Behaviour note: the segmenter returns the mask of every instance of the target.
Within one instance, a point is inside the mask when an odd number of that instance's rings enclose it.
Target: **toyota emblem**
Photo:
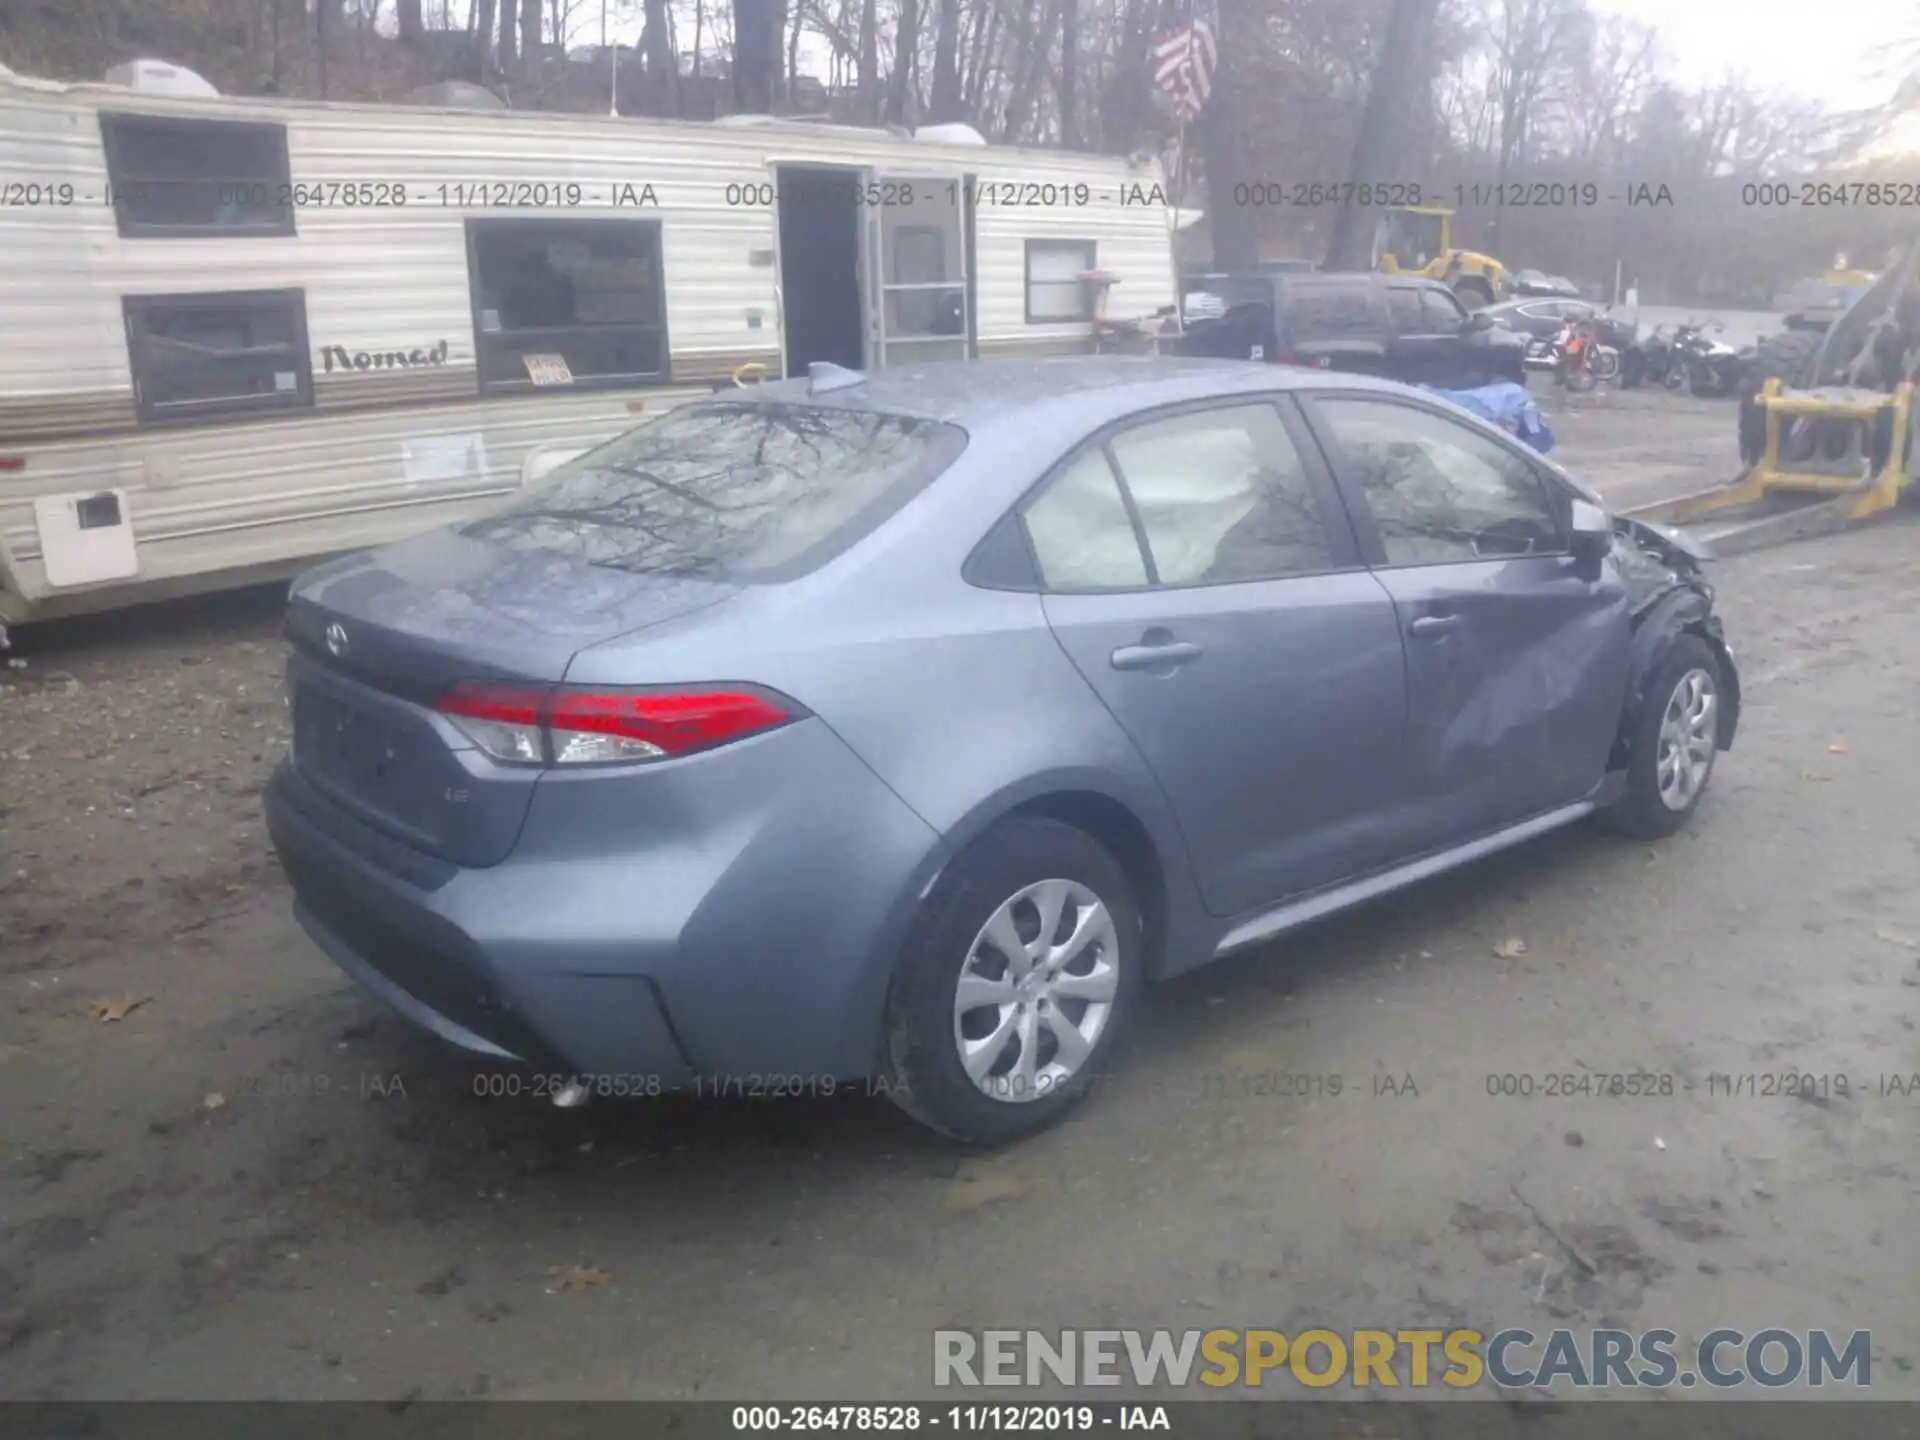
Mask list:
[[[344,657],[349,647],[349,640],[347,632],[342,624],[336,621],[328,623],[324,632],[325,645],[330,655],[336,658]]]

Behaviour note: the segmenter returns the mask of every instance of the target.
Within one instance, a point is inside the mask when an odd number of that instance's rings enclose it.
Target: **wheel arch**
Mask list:
[[[1637,622],[1630,652],[1627,690],[1608,770],[1624,770],[1630,762],[1633,725],[1647,699],[1647,686],[1682,637],[1693,636],[1707,645],[1719,663],[1723,705],[1717,722],[1718,749],[1730,750],[1737,729],[1741,706],[1741,689],[1737,670],[1717,617],[1712,613],[1710,596],[1690,585],[1679,587],[1655,603]]]
[[[1146,931],[1149,979],[1168,974],[1170,960],[1207,941],[1208,920],[1199,900],[1184,839],[1163,795],[1148,782],[1134,785],[1105,771],[1075,768],[1033,776],[997,791],[948,827],[942,838],[945,859],[918,894],[929,894],[948,864],[994,825],[1014,815],[1042,816],[1081,830],[1109,851],[1133,883]]]

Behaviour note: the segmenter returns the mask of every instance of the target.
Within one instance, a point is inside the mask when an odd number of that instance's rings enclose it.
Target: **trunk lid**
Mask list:
[[[488,679],[558,683],[580,649],[717,604],[738,593],[738,584],[596,566],[568,554],[506,546],[453,529],[321,566],[300,579],[290,595],[286,633],[293,647],[288,679],[294,733],[293,768],[313,787],[366,823],[418,849],[470,867],[502,861],[516,840],[540,771],[493,763],[433,707],[438,697],[458,681]]]

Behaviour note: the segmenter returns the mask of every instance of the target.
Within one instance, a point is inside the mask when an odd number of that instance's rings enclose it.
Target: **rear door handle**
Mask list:
[[[1455,629],[1460,621],[1458,615],[1425,615],[1414,619],[1411,623],[1409,629],[1414,636],[1422,638],[1436,638]]]
[[[1146,643],[1121,647],[1111,653],[1110,662],[1115,670],[1139,670],[1175,666],[1199,657],[1203,652],[1200,646],[1192,642],[1169,641],[1158,643]]]

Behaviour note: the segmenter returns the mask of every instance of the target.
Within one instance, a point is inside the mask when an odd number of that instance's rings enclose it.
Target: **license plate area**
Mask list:
[[[437,854],[458,814],[450,814],[450,795],[466,793],[466,775],[429,718],[405,701],[374,691],[297,658],[290,670],[294,766],[321,794],[404,842]]]
[[[294,696],[295,758],[303,770],[361,794],[386,784],[403,761],[408,742],[400,727],[384,717],[361,709],[339,696],[310,685],[298,686]]]

